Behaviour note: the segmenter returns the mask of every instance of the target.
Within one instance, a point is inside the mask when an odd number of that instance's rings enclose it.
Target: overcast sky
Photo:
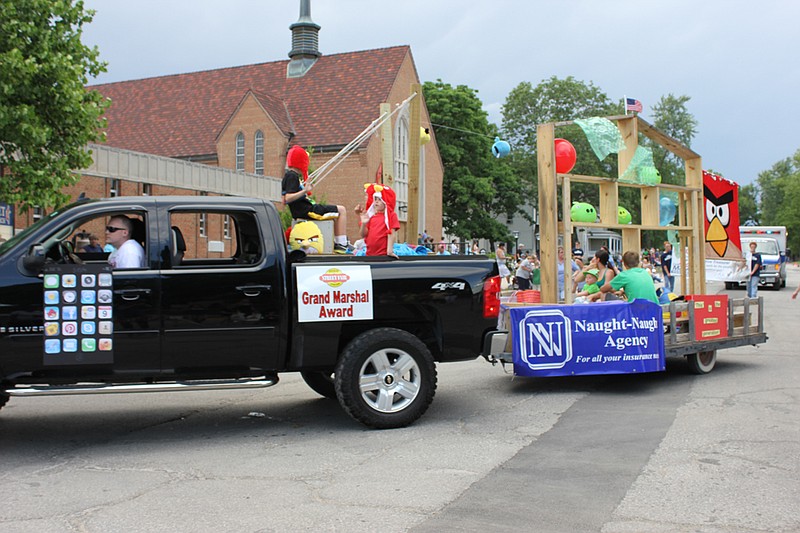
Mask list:
[[[712,168],[741,184],[751,183],[761,172],[800,149],[800,60],[799,1],[675,0],[657,2],[644,0],[551,0],[474,2],[449,0],[311,0],[312,19],[321,26],[319,40],[321,53],[328,54],[410,44],[421,81],[441,80],[452,85],[463,84],[477,90],[492,123],[501,124],[500,109],[509,92],[521,82],[538,83],[552,76],[592,82],[612,98],[635,97],[644,104],[644,119],[652,122],[651,107],[665,94],[689,95],[688,109],[698,121],[698,133],[691,147],[703,157],[704,168]],[[85,5],[98,13],[84,32],[84,43],[98,46],[109,69],[95,83],[111,82],[286,59],[292,43],[288,26],[298,19],[300,0],[85,0]]]

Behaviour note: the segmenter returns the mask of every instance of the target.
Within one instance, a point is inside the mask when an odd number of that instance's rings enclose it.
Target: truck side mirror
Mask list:
[[[41,271],[45,264],[46,260],[45,248],[40,244],[36,244],[31,246],[27,254],[22,259],[23,266],[27,271],[37,273]]]

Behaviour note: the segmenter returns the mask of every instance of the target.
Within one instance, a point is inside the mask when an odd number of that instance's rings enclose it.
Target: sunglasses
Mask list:
[[[119,230],[124,230],[127,228],[123,228],[111,226],[106,226],[105,229],[105,231],[109,233],[113,233]]]

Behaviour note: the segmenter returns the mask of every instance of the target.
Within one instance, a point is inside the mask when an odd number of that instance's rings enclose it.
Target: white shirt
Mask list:
[[[118,269],[135,268],[140,268],[145,266],[144,250],[140,244],[134,240],[130,239],[125,242],[115,251],[111,253],[108,259],[109,264],[114,268]]]

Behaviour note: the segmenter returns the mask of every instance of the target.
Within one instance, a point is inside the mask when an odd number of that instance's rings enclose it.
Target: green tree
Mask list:
[[[692,141],[697,132],[697,119],[688,111],[687,104],[691,97],[685,95],[679,96],[668,94],[662,98],[652,107],[653,124],[657,129],[668,135],[687,147],[691,147]],[[656,143],[649,142],[648,145],[652,148],[654,162],[662,177],[662,183],[683,184],[685,175],[684,161]]]
[[[423,91],[444,166],[443,201],[443,223],[447,232],[462,239],[483,238],[493,240],[510,240],[508,229],[497,218],[511,218],[516,212],[524,213],[521,208],[524,204],[522,182],[505,160],[493,158],[491,148],[498,129],[490,123],[475,90],[463,85],[455,87],[438,80],[424,83]]]
[[[750,220],[755,221],[757,225],[760,220],[760,215],[758,207],[757,189],[755,184],[750,183],[739,188],[739,213],[741,225]]]
[[[612,102],[604,92],[593,84],[577,80],[571,76],[561,80],[554,76],[534,86],[529,82],[522,82],[509,93],[502,108],[503,119],[502,123],[503,133],[512,146],[510,162],[519,175],[524,176],[529,185],[529,196],[536,205],[538,192],[538,171],[536,149],[536,128],[538,124],[617,114],[621,112],[620,104]],[[604,161],[598,161],[583,131],[576,125],[558,127],[555,136],[569,140],[577,151],[577,161],[572,173],[602,176],[616,176],[616,159],[608,158]],[[572,198],[576,201],[584,201],[598,206],[598,187],[590,185],[576,184],[572,188]]]
[[[105,71],[105,63],[98,60],[98,49],[87,47],[81,43],[82,27],[92,20],[93,12],[84,10],[83,1],[61,0],[0,0],[0,177],[0,200],[16,204],[25,209],[34,205],[45,207],[60,205],[68,199],[61,188],[76,182],[79,178],[71,171],[87,167],[91,162],[91,154],[85,150],[86,144],[102,138],[101,128],[105,126],[102,116],[107,103],[99,93],[84,89],[90,77]]]
[[[775,163],[771,169],[761,172],[757,180],[758,185],[760,222],[763,225],[779,225],[787,227],[788,239],[787,245],[793,250],[800,250],[800,218],[797,214],[797,207],[800,203],[800,149],[790,157]]]

